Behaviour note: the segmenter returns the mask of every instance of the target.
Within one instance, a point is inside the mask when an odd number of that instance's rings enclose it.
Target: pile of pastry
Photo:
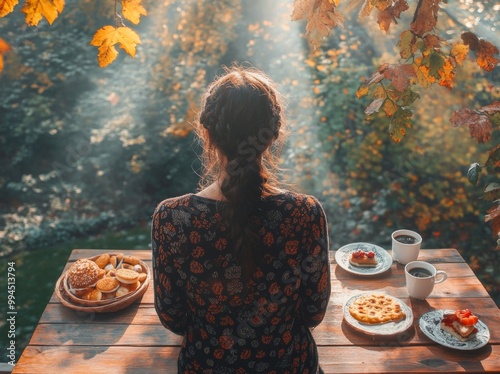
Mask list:
[[[68,268],[66,279],[69,290],[74,296],[83,300],[95,301],[119,298],[128,294],[140,288],[142,283],[146,280],[147,275],[140,263],[139,259],[133,256],[118,254],[106,254],[101,255],[94,260],[90,259],[79,259]]]

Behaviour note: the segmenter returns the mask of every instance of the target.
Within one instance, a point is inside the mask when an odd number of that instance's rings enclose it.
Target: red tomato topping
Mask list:
[[[458,319],[460,324],[464,325],[465,326],[469,326],[473,325],[478,322],[478,317],[473,314],[469,309],[466,309],[462,310],[456,310],[455,315]]]

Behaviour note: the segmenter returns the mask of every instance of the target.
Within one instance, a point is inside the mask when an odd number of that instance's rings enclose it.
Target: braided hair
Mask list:
[[[284,140],[284,107],[281,96],[272,81],[264,73],[253,69],[233,67],[226,70],[225,74],[209,85],[202,100],[202,105],[198,120],[197,133],[203,144],[202,161],[205,169],[200,188],[219,180],[221,191],[226,201],[222,213],[227,222],[231,223],[231,234],[233,253],[242,269],[242,281],[245,286],[258,265],[258,236],[248,219],[261,198],[279,191],[279,183],[277,177],[278,155]]]

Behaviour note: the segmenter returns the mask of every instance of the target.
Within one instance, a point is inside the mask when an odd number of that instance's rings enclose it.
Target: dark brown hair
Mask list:
[[[242,278],[245,284],[257,266],[257,234],[250,225],[249,216],[262,197],[280,191],[280,184],[278,178],[278,156],[284,141],[285,123],[283,100],[274,82],[262,72],[254,69],[234,67],[226,68],[224,74],[209,85],[202,100],[202,105],[198,120],[197,133],[203,144],[202,162],[205,170],[199,187],[204,187],[216,181],[221,182],[220,187],[226,201],[223,211],[226,220],[231,223],[231,236],[233,240],[233,253],[242,267]]]

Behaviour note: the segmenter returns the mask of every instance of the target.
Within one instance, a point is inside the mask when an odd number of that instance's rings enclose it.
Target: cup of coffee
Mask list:
[[[392,253],[393,259],[400,263],[404,265],[412,261],[417,260],[421,246],[422,241],[422,237],[417,233],[411,230],[401,229],[393,232],[391,236],[392,238]]]
[[[444,282],[447,278],[447,273],[441,270],[437,270],[432,264],[422,261],[413,261],[405,265],[405,276],[407,289],[410,296],[417,299],[424,299],[430,295],[433,290],[435,284]]]

